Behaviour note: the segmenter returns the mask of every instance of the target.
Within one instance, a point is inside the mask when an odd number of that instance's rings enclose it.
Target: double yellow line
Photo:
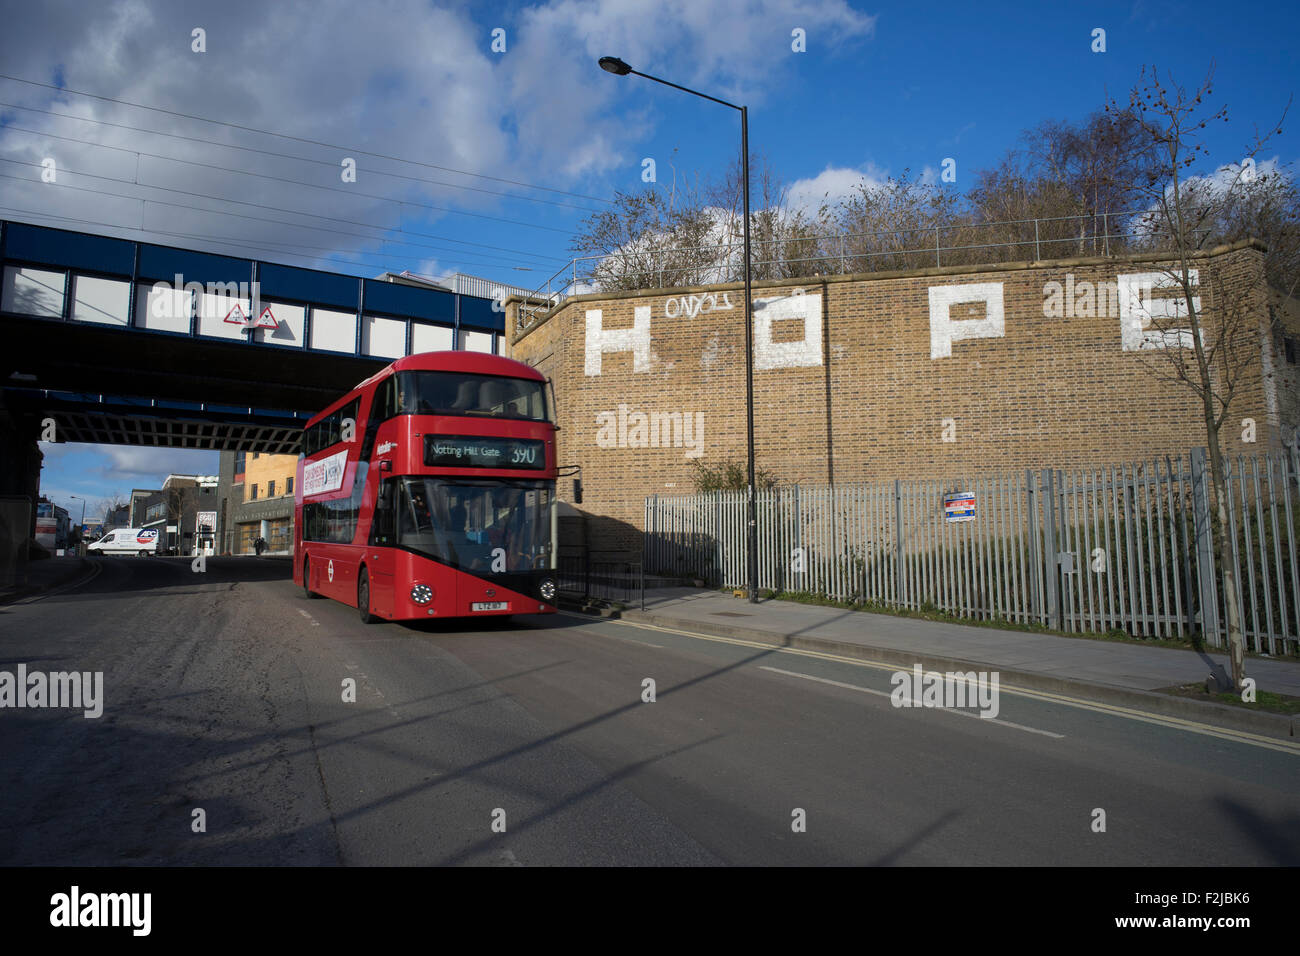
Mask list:
[[[1081,699],[1063,695],[1000,684],[1000,692],[1185,731],[1300,757],[1300,743],[1216,726],[1182,718],[1153,714],[1126,707]],[[656,625],[616,620],[606,622],[621,626],[675,634],[699,640],[729,644],[819,659],[889,672],[898,671],[897,666],[804,649],[783,647],[747,640],[709,635]]]

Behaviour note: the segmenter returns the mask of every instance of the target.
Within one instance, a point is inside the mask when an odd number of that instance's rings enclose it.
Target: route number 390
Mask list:
[[[517,447],[512,451],[512,464],[534,464],[536,461],[536,456],[537,450],[535,446],[530,446],[526,447]]]

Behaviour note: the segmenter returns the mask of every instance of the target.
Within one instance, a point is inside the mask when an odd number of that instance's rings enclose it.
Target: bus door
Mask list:
[[[397,508],[400,498],[399,479],[385,478],[380,484],[373,513],[369,541],[364,554],[364,560],[369,573],[372,610],[378,615],[390,617],[394,614],[394,576],[397,512]]]

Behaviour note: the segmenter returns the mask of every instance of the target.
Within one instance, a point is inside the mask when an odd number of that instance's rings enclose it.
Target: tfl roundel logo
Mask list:
[[[158,536],[158,531],[155,529],[147,529],[139,532],[137,536],[137,543],[146,544],[150,544],[155,542]]]

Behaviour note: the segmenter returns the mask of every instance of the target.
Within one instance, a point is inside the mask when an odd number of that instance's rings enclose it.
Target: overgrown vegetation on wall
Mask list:
[[[1166,210],[1152,207],[1151,196],[1171,186],[1167,151],[1138,103],[1117,109],[1114,103],[1078,121],[1046,121],[1026,131],[995,167],[960,174],[975,185],[962,192],[939,169],[918,177],[909,170],[878,182],[864,178],[845,199],[791,197],[790,186],[760,154],[751,157],[751,230],[755,279],[801,278],[822,275],[1169,250],[1175,247]],[[584,220],[570,246],[575,255],[599,257],[587,262],[587,274],[598,291],[694,286],[740,279],[742,258],[742,189],[739,158],[719,180],[683,177],[674,168],[668,183],[651,183],[638,193],[617,193],[613,206]],[[1185,168],[1178,203],[1200,249],[1255,236],[1269,245],[1266,269],[1272,287],[1292,294],[1300,277],[1300,191],[1289,169],[1249,155],[1196,159],[1202,169]]]

